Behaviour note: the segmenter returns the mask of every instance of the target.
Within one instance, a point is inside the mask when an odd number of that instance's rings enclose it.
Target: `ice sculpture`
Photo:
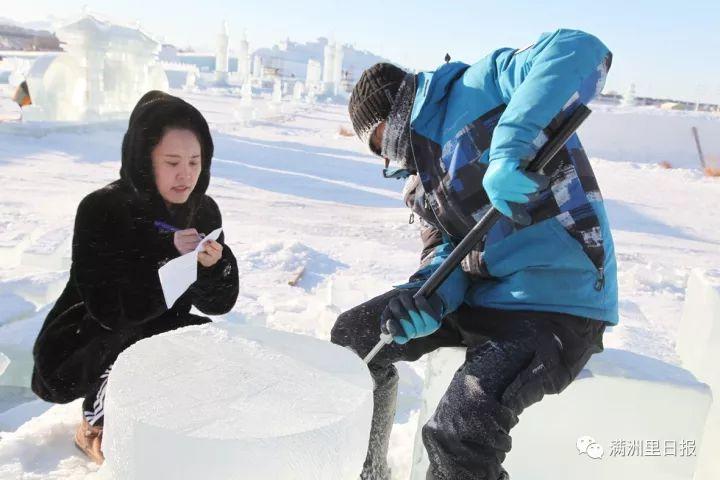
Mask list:
[[[115,478],[137,480],[165,478],[180,479],[215,478],[357,480],[366,454],[372,408],[372,381],[366,366],[352,351],[315,338],[257,327],[210,324],[175,331],[140,341],[121,354],[113,368],[107,392],[104,446],[108,467]]]
[[[27,80],[34,105],[26,108],[24,118],[29,120],[82,121],[124,117],[144,93],[152,89],[167,90],[168,81],[164,71],[157,60],[160,45],[140,29],[116,25],[88,15],[58,30],[57,35],[64,44],[65,53],[42,55],[32,65]]]

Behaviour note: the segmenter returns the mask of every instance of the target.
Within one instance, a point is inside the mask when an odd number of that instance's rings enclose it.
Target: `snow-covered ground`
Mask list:
[[[379,161],[367,154],[356,138],[340,135],[340,127],[350,128],[344,105],[286,103],[275,107],[260,99],[254,119],[236,96],[214,91],[197,93],[174,92],[198,106],[210,121],[216,145],[210,193],[222,209],[226,240],[237,256],[242,284],[238,303],[225,320],[266,326],[327,339],[337,314],[404,281],[417,266],[420,244],[417,226],[408,224],[409,213],[400,200],[401,182],[381,178]],[[38,479],[83,478],[97,469],[74,450],[71,437],[81,412],[78,403],[54,407],[34,399],[27,389],[32,343],[46,312],[65,283],[74,213],[81,197],[117,178],[123,124],[115,123],[62,127],[45,124],[39,129],[27,124],[1,122],[16,114],[0,102],[0,226],[0,350],[10,361],[0,383],[0,479]],[[686,282],[691,268],[720,265],[720,179],[707,178],[694,169],[664,169],[649,161],[640,140],[634,154],[632,145],[622,145],[627,158],[591,159],[603,192],[614,233],[618,258],[621,302],[621,323],[606,334],[605,346],[626,349],[678,365],[675,345]],[[423,361],[401,365],[401,395],[390,455],[394,479],[408,478],[422,385]],[[608,122],[596,122],[588,133],[596,144],[613,120],[612,108],[601,113]],[[306,272],[296,287],[287,283],[302,266]],[[0,355],[0,370],[7,363]],[[643,118],[640,108],[632,115]]]

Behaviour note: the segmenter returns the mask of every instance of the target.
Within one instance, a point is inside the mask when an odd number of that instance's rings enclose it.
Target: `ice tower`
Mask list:
[[[216,57],[216,64],[215,68],[216,72],[216,82],[219,84],[227,84],[229,65],[229,37],[227,23],[223,22],[221,31],[219,35],[218,34]]]

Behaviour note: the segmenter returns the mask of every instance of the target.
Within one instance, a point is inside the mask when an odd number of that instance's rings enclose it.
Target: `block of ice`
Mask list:
[[[72,232],[71,228],[66,226],[46,232],[34,241],[23,253],[21,263],[26,266],[30,266],[42,268],[46,270],[65,270],[69,269],[71,262],[71,248]]]
[[[115,364],[108,384],[104,443],[107,465],[114,477],[126,480],[167,478],[180,479],[214,478],[233,479],[357,479],[366,453],[372,409],[372,382],[367,368],[353,352],[314,338],[245,325],[211,324],[178,330],[140,341],[121,354]]]
[[[683,312],[677,340],[677,352],[685,366],[701,379],[715,387],[720,387],[720,370],[718,366],[720,362],[720,270],[706,271],[695,269],[690,273],[687,286]]]
[[[10,362],[0,379],[0,385],[29,387],[33,368],[33,361],[32,350],[34,342],[48,312],[52,305],[48,305],[28,318],[14,321],[4,325],[0,325],[0,351],[9,358]]]
[[[0,377],[4,373],[10,363],[10,359],[4,354],[0,351]]]
[[[11,298],[3,299],[3,307],[9,302],[15,304],[10,308],[14,309],[27,302],[34,304],[36,308],[41,308],[55,302],[67,284],[68,274],[67,270],[62,272],[51,272],[35,273],[6,281],[0,282],[0,294],[6,294],[16,298]],[[11,315],[8,319],[7,313],[3,314],[4,319],[2,323],[10,323],[6,320],[12,321],[27,317],[33,313],[28,306],[24,306],[18,310],[25,310],[25,312],[20,311],[16,311],[17,315]]]
[[[527,408],[520,417],[520,422],[511,432],[513,447],[504,464],[512,478],[540,480],[562,478],[582,478],[586,480],[641,478],[691,480],[696,469],[697,454],[701,446],[703,427],[711,402],[710,389],[686,370],[651,358],[620,350],[607,349],[601,354],[593,356],[574,383],[559,395],[548,395],[539,403]],[[420,427],[428,420],[458,367],[464,361],[465,349],[441,349],[428,358],[424,404],[418,421]],[[412,480],[424,479],[428,462],[418,431],[413,462]]]
[[[682,318],[677,341],[677,351],[684,365],[704,381],[708,383],[716,394],[720,389],[720,319],[720,270],[701,271],[696,269],[691,272],[688,281]],[[706,423],[702,449],[699,453],[699,462],[696,480],[712,480],[720,478],[720,460],[717,456],[717,452],[720,447],[720,406],[716,401],[712,407]]]
[[[0,311],[0,325],[4,325],[12,322],[32,315],[35,311],[35,305],[21,296],[14,293],[0,293],[0,306],[2,306],[2,311]]]

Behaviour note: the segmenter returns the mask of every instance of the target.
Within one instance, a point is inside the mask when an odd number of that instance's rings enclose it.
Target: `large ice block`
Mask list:
[[[701,379],[709,384],[717,397],[720,386],[720,270],[711,270],[705,271],[697,269],[691,272],[688,281],[682,318],[677,341],[677,352],[685,366]],[[695,480],[714,480],[720,477],[720,460],[717,455],[720,445],[720,407],[716,401],[711,409],[705,428],[703,447],[700,452],[698,470]]]
[[[677,352],[683,362],[683,366],[691,371],[701,379],[714,387],[720,385],[720,324],[720,270],[714,270],[706,271],[695,269],[691,273],[688,279],[683,313],[677,339]]]
[[[654,359],[622,350],[606,349],[603,353],[594,355],[576,380],[559,395],[548,395],[540,402],[527,408],[520,417],[520,422],[511,432],[513,448],[504,464],[511,478],[541,480],[564,478],[580,478],[586,480],[629,479],[676,480],[693,478],[703,435],[703,428],[711,402],[710,389],[686,370]],[[421,426],[428,420],[458,367],[464,362],[465,349],[440,349],[428,359],[424,402],[419,421]],[[412,480],[424,479],[428,461],[418,430],[413,461]]]
[[[105,413],[104,449],[108,467],[115,478],[134,480],[166,478],[179,479],[309,479],[356,480],[362,467],[367,447],[372,409],[372,381],[366,366],[353,352],[315,338],[250,326],[210,324],[173,331],[138,342],[120,355],[113,368],[108,385]]]
[[[34,342],[46,316],[48,311],[52,305],[48,305],[28,318],[17,320],[4,325],[0,325],[0,350],[10,361],[5,371],[0,377],[0,386],[9,386],[30,387],[33,366],[33,360],[32,351]]]
[[[4,354],[0,351],[0,377],[4,373],[10,363],[10,359]]]
[[[70,268],[71,262],[71,249],[72,231],[70,227],[62,227],[44,233],[27,248],[23,252],[21,263],[26,266],[38,267],[47,270],[66,270]]]

